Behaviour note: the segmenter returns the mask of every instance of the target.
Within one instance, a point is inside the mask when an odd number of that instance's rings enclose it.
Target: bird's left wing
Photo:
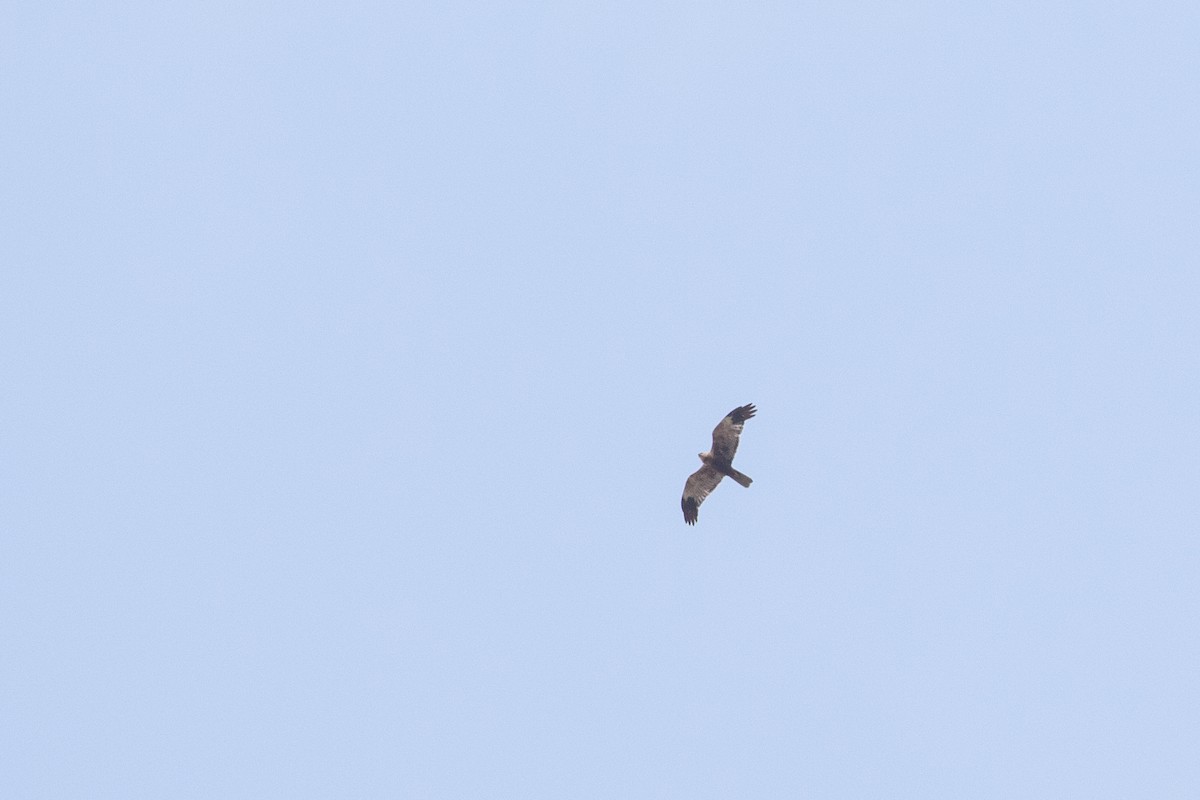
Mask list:
[[[736,408],[723,418],[713,431],[713,442],[711,452],[713,457],[727,464],[731,462],[737,450],[741,434],[745,421],[756,415],[756,409],[754,404],[748,404],[743,406]]]

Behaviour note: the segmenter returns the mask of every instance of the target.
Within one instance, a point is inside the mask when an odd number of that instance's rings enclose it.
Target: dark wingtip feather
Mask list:
[[[754,404],[752,403],[734,409],[728,416],[736,423],[741,423],[750,418],[754,417],[757,410]]]
[[[689,525],[694,525],[698,517],[698,505],[694,498],[685,496],[681,502],[685,523]]]

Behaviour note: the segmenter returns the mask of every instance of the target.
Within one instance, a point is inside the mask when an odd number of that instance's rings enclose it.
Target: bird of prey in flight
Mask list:
[[[756,409],[752,403],[736,408],[723,418],[713,431],[711,451],[698,454],[704,465],[686,480],[681,503],[685,522],[689,525],[694,525],[698,518],[698,508],[726,475],[745,487],[750,487],[752,479],[733,468],[731,463],[737,449],[745,421],[755,415]]]

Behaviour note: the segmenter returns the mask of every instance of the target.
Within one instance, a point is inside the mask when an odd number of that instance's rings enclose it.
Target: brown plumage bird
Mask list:
[[[681,503],[685,522],[693,526],[698,518],[698,507],[726,475],[745,487],[749,487],[753,480],[732,467],[731,462],[737,450],[741,433],[746,420],[755,416],[756,408],[752,403],[736,408],[723,418],[713,431],[712,446],[710,451],[698,454],[704,465],[686,480]]]

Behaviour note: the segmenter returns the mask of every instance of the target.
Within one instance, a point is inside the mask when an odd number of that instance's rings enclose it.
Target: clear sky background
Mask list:
[[[1194,3],[463,3],[15,3],[0,24],[2,487],[0,494],[0,795],[15,798],[1194,798],[1200,795],[1200,13]],[[678,506],[682,485],[722,414],[754,401],[736,464],[755,485],[721,484],[689,529]]]

